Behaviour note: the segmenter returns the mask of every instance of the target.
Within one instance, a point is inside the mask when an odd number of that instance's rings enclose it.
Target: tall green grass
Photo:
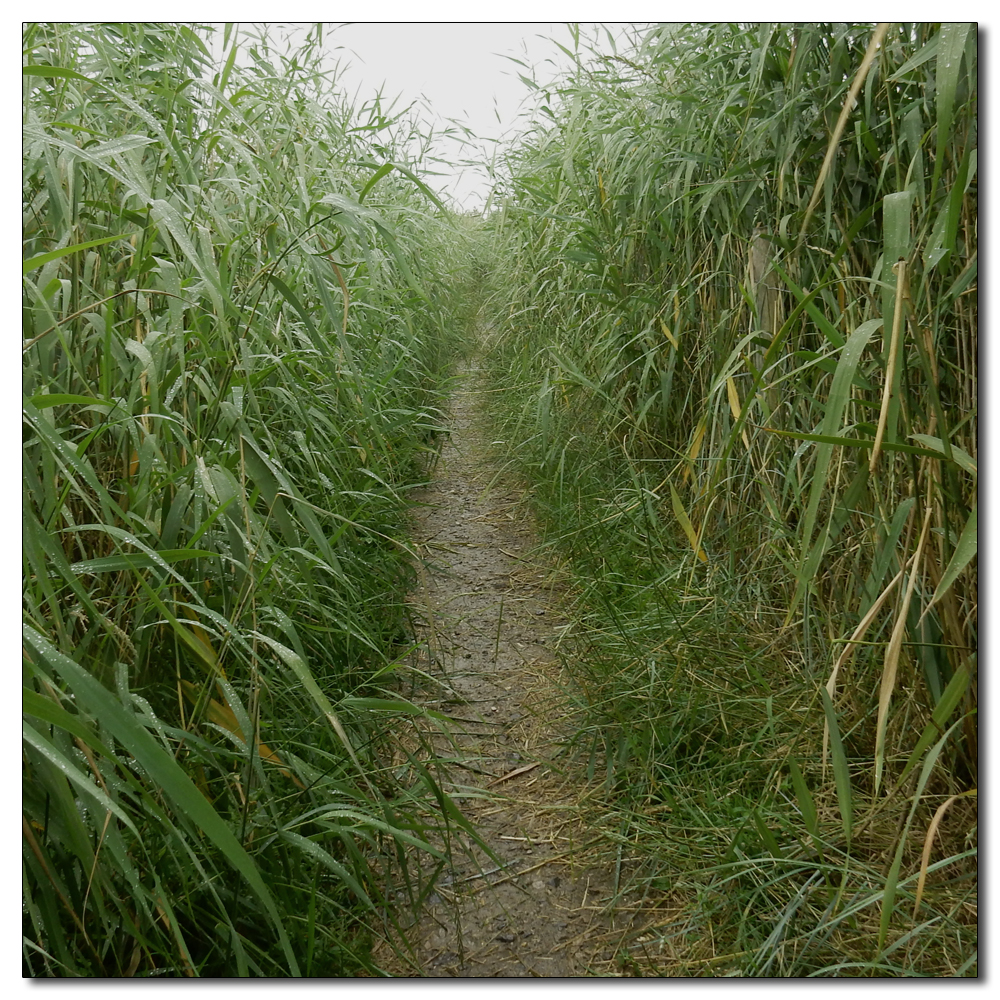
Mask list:
[[[322,59],[322,28],[315,27],[297,50],[281,50],[263,33],[220,29],[222,63],[210,59],[207,27],[143,23],[28,24],[23,33],[24,638],[23,873],[26,976],[340,975],[373,969],[365,944],[386,916],[388,884],[420,897],[459,817],[425,769],[383,773],[385,719],[413,708],[385,694],[395,661],[409,639],[403,596],[412,569],[405,543],[407,494],[438,429],[449,364],[457,348],[452,284],[461,263],[454,227],[406,153],[412,128],[407,118],[345,103]],[[423,848],[427,869],[416,873],[403,846]]]
[[[609,818],[621,851],[646,857],[638,876],[649,886],[688,894],[683,916],[663,928],[647,959],[685,973],[775,975],[970,975],[976,969],[977,325],[977,35],[969,24],[659,25],[639,33],[629,52],[579,45],[576,69],[540,90],[535,128],[511,152],[489,233],[497,266],[489,360],[506,404],[497,413],[508,456],[533,476],[550,543],[571,556],[577,571],[580,623],[572,656],[589,716],[589,760],[609,788]],[[682,940],[690,963],[679,967],[665,957]]]

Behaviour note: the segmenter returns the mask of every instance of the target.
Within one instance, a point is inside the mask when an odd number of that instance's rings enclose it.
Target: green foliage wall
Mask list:
[[[369,866],[395,836],[423,844],[420,778],[410,806],[388,803],[378,783],[379,686],[407,629],[402,597],[411,571],[404,539],[406,495],[438,426],[442,382],[456,340],[449,321],[453,236],[446,215],[404,152],[410,124],[343,101],[321,59],[322,35],[317,27],[296,51],[281,51],[265,36],[219,30],[220,64],[210,57],[207,28],[177,23],[26,24],[24,35],[24,292],[25,970],[30,975],[340,974],[366,961],[344,931],[381,890]]]
[[[974,24],[668,24],[637,32],[635,48],[617,53],[581,45],[576,69],[539,90],[535,127],[508,157],[503,206],[489,222],[505,249],[494,305],[493,369],[510,402],[501,425],[512,456],[537,479],[541,506],[552,517],[552,539],[574,558],[591,596],[588,641],[618,652],[582,654],[589,704],[613,721],[607,754],[621,763],[624,785],[656,796],[676,762],[656,748],[667,719],[688,718],[699,746],[726,741],[769,724],[753,705],[785,704],[790,725],[769,782],[778,781],[790,751],[820,765],[831,720],[849,732],[854,795],[877,813],[929,749],[924,737],[946,718],[957,725],[939,762],[965,795],[975,783],[977,604],[977,36]],[[729,722],[704,730],[704,702],[717,699]],[[735,678],[771,664],[738,699]],[[720,760],[720,783],[745,780]],[[653,674],[673,679],[672,696],[653,684]],[[686,670],[694,687],[682,696],[676,678]],[[832,717],[824,715],[819,688],[830,693]]]

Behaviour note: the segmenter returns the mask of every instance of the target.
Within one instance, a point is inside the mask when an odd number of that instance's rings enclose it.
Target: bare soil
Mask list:
[[[478,372],[466,370],[454,396],[451,438],[444,445],[431,483],[417,499],[415,537],[423,562],[420,587],[411,599],[422,645],[413,675],[420,681],[404,691],[413,701],[449,715],[451,737],[425,736],[437,755],[442,784],[494,855],[472,845],[453,854],[452,864],[414,921],[399,916],[408,945],[382,946],[375,959],[393,975],[443,977],[568,977],[628,975],[617,963],[626,936],[634,935],[637,907],[617,891],[621,864],[586,824],[588,785],[583,764],[572,761],[564,738],[573,730],[556,648],[568,625],[557,613],[560,592],[558,571],[532,554],[537,544],[522,488],[501,476],[489,461],[489,439],[477,406]]]

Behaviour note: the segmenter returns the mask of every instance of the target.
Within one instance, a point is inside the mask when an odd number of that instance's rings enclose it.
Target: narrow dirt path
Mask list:
[[[568,708],[559,694],[559,666],[554,648],[566,627],[553,610],[558,591],[551,568],[532,560],[533,535],[519,488],[499,478],[486,459],[489,442],[476,406],[478,374],[474,367],[464,373],[454,397],[451,439],[444,446],[430,486],[418,498],[416,540],[425,562],[420,589],[411,599],[424,646],[417,668],[435,678],[407,693],[417,702],[450,715],[454,743],[439,735],[431,741],[444,764],[444,786],[496,857],[480,851],[459,852],[415,924],[405,931],[416,958],[409,966],[387,952],[377,957],[395,976],[548,977],[622,975],[615,962],[633,908],[616,894],[616,864],[599,862],[593,849],[594,835],[581,825],[580,804],[587,791],[585,776],[561,755]]]

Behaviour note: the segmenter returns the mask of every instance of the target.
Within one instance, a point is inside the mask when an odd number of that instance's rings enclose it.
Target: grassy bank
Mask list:
[[[625,54],[585,50],[575,71],[540,91],[536,127],[510,153],[501,201],[483,246],[495,269],[490,355],[505,457],[531,476],[550,544],[569,558],[576,574],[578,628],[569,650],[588,720],[578,745],[606,781],[605,824],[638,882],[674,909],[623,961],[671,975],[966,976],[976,974],[977,324],[977,39],[974,25],[669,26],[647,30]]]
[[[453,224],[408,157],[409,120],[345,103],[321,61],[322,35],[315,28],[297,51],[280,50],[264,36],[219,29],[220,65],[208,55],[208,29],[180,24],[26,24],[23,37],[24,175],[24,971],[31,976],[343,975],[369,968],[361,922],[382,919],[384,885],[414,880],[397,866],[402,843],[425,845],[428,829],[455,822],[429,775],[416,771],[403,789],[379,764],[386,717],[397,707],[382,692],[408,628],[403,601],[411,566],[405,547],[406,497],[434,440],[455,337],[453,287],[462,264]]]

